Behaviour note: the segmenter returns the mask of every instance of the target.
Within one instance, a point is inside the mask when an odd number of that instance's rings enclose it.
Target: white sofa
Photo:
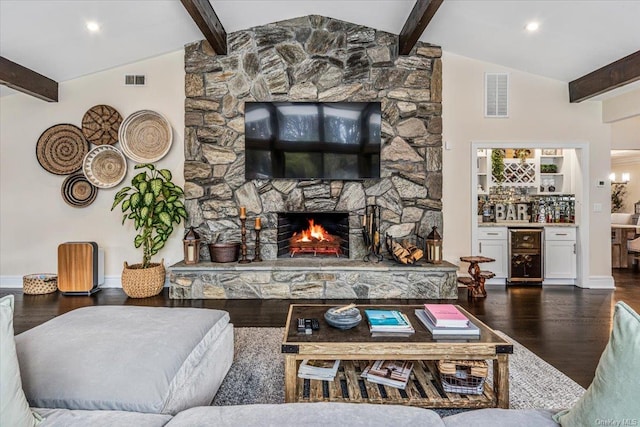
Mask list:
[[[431,410],[405,406],[339,403],[307,403],[214,407],[209,405],[230,365],[233,352],[233,327],[226,312],[206,309],[127,307],[87,307],[64,314],[16,337],[14,346],[12,321],[6,310],[8,296],[0,299],[2,318],[2,411],[0,415],[0,426],[36,426],[36,418],[44,418],[41,426],[71,427],[78,426],[106,427],[117,426],[131,427],[266,426],[445,426],[449,427],[510,425],[521,427],[558,426],[550,411],[490,409],[470,411],[443,418]],[[19,364],[24,390],[11,390],[11,395],[6,395],[10,376],[4,373],[12,350],[15,361],[14,372]],[[639,372],[640,329],[633,325],[632,335],[637,342],[631,348],[631,357],[636,357],[624,366]],[[25,393],[35,415],[29,423],[30,414],[19,424],[12,422],[15,411],[27,411]],[[635,390],[628,390],[627,395],[636,396]],[[21,404],[23,408],[10,407],[15,403]]]

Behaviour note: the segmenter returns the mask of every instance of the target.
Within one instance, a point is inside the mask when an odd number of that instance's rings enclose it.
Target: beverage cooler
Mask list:
[[[528,229],[509,228],[509,260],[508,283],[528,284],[540,284],[543,280],[543,228]]]

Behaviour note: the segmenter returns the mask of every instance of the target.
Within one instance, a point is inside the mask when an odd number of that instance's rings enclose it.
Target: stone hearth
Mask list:
[[[354,260],[342,259],[300,257],[291,259],[245,264],[230,263],[226,264],[203,262],[195,266],[179,263],[171,267],[170,280],[170,298],[179,299],[373,299],[396,298],[438,299],[457,299],[456,266],[446,262],[439,265],[422,264],[406,266],[385,260],[377,264]]]

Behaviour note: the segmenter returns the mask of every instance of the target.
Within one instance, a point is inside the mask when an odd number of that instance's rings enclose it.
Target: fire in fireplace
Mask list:
[[[290,253],[292,257],[298,253],[329,254],[334,254],[338,258],[341,252],[340,243],[340,238],[327,232],[322,225],[316,224],[313,219],[309,219],[309,227],[303,230],[299,233],[296,231],[290,239]]]
[[[299,254],[310,254],[314,256],[333,256],[331,257],[349,256],[349,235],[348,212],[330,213],[319,213],[315,212],[296,213],[288,212],[278,214],[278,256],[295,256]]]

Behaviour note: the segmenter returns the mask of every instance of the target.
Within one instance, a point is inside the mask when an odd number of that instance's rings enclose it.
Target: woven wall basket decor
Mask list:
[[[109,145],[102,145],[92,149],[84,158],[83,167],[83,173],[90,183],[99,188],[112,188],[121,182],[125,177],[127,170],[127,164],[126,159],[122,153],[116,148]]]
[[[132,160],[139,163],[152,163],[164,157],[168,152],[172,143],[172,129],[167,119],[159,113],[149,110],[142,110],[132,114],[125,119],[120,127],[119,138],[122,150],[125,155]]]
[[[37,160],[44,169],[51,173],[59,175],[66,175],[78,171],[82,166],[83,160],[89,149],[89,144],[86,140],[81,130],[76,126],[69,124],[58,124],[49,128],[42,133],[36,145],[36,152]]]
[[[79,208],[89,206],[97,198],[97,188],[88,181],[82,172],[81,172],[68,176],[63,183],[61,189],[62,196],[65,202],[71,206]]]
[[[118,142],[118,134],[120,126],[122,122],[122,116],[113,107],[106,105],[95,105],[85,113],[82,120],[82,132],[87,140],[95,145],[112,145]]]

